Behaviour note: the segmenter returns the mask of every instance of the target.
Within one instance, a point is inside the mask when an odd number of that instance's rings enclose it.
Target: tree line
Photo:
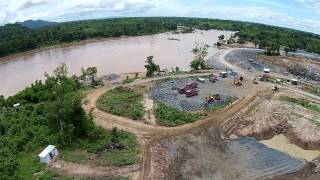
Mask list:
[[[270,53],[277,52],[280,46],[285,46],[291,51],[298,49],[303,49],[310,52],[320,53],[320,35],[301,31],[261,24],[236,21],[219,20],[215,19],[194,18],[172,17],[146,17],[144,18],[118,18],[94,20],[80,21],[61,23],[51,26],[35,29],[29,29],[16,24],[10,24],[0,27],[0,56],[4,56],[43,47],[76,41],[84,40],[94,38],[103,38],[125,36],[135,36],[152,34],[175,30],[178,25],[206,30],[215,29],[237,31],[236,35],[239,36],[239,42],[243,42],[248,41],[253,42],[261,48],[269,47]]]

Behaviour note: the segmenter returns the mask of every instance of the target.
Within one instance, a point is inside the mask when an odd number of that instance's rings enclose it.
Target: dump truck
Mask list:
[[[197,96],[199,91],[195,89],[190,89],[186,91],[186,97],[190,97]]]
[[[179,94],[185,94],[187,90],[189,90],[194,89],[198,87],[198,84],[195,82],[190,83],[187,84],[183,87],[179,87],[178,90]]]
[[[191,89],[194,89],[198,87],[198,83],[194,82],[186,84],[186,88],[187,87]]]
[[[213,74],[212,73],[209,77],[209,81],[215,83],[217,80],[218,82],[218,77]]]

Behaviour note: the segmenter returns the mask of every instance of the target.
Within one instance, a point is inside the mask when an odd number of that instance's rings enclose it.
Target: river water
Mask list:
[[[70,74],[79,74],[82,67],[96,66],[100,75],[115,73],[138,72],[145,71],[144,66],[146,57],[152,55],[155,57],[155,61],[159,64],[162,69],[166,68],[170,69],[173,67],[179,66],[181,70],[188,70],[190,62],[193,56],[191,50],[194,46],[195,42],[203,42],[212,45],[218,40],[218,36],[222,34],[229,37],[233,32],[225,31],[209,30],[211,31],[198,31],[194,33],[184,34],[176,34],[166,33],[146,36],[113,38],[89,43],[81,43],[65,46],[58,47],[32,52],[24,53],[10,57],[0,58],[0,94],[7,96],[13,95],[28,86],[36,80],[44,79],[43,74],[46,72],[51,73],[59,64],[63,62],[67,64]],[[214,47],[209,47],[209,53],[211,55],[219,50]],[[170,40],[167,38],[173,38],[181,40]]]

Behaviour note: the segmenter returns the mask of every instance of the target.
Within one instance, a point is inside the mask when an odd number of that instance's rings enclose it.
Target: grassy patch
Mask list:
[[[80,139],[71,146],[64,148],[60,150],[60,158],[64,160],[80,164],[91,163],[98,165],[105,166],[119,166],[128,165],[136,163],[139,159],[138,154],[138,144],[135,136],[129,133],[122,131],[120,131],[115,128],[109,133],[104,133],[104,135],[95,140],[80,140]]]
[[[69,146],[61,148],[58,147],[59,153],[59,158],[63,160],[80,164],[84,164],[93,163],[97,165],[104,166],[119,166],[128,165],[136,163],[139,159],[138,154],[138,144],[134,135],[128,133],[123,131],[119,131],[115,129],[109,133],[104,131],[100,128],[99,132],[93,132],[100,134],[99,138],[95,139],[78,139]],[[30,180],[28,179],[50,180],[54,178],[65,180],[74,179],[71,177],[57,175],[49,171],[46,165],[40,163],[38,156],[42,149],[39,148],[34,151],[20,153],[17,158],[18,165],[17,174],[17,179],[23,179]],[[107,177],[103,179],[126,179],[125,177],[121,178]]]
[[[143,94],[135,91],[129,88],[123,87],[118,87],[114,89],[107,92],[100,97],[97,103],[97,107],[102,110],[116,115],[130,118],[136,120],[142,119],[142,118],[144,114],[144,107],[142,102],[143,100]]]
[[[308,92],[317,96],[320,96],[320,88],[315,86],[311,86],[311,85],[307,87],[307,92]]]
[[[212,106],[208,109],[211,111],[217,111],[222,109],[226,107],[231,104],[237,100],[239,99],[236,97],[230,97],[225,103]]]
[[[17,174],[17,179],[27,180],[32,179],[46,180],[50,180],[56,178],[60,179],[61,180],[71,180],[74,178],[70,177],[57,175],[52,172],[49,171],[46,165],[40,163],[38,156],[38,154],[41,150],[42,149],[38,149],[38,150],[27,152],[20,153],[17,158],[18,165]]]
[[[285,96],[281,96],[280,99],[282,101],[293,103],[301,106],[305,108],[313,111],[318,112],[320,113],[320,105],[312,102],[307,99],[303,98],[296,98]]]
[[[204,115],[200,113],[191,113],[180,111],[179,109],[171,107],[163,103],[160,103],[160,102],[156,104],[155,112],[155,115],[157,122],[159,125],[168,126],[173,127],[171,126],[176,126],[188,123],[196,122],[194,121],[201,119]]]
[[[122,81],[122,84],[128,84],[133,82],[138,78],[129,78],[127,75],[127,78]]]

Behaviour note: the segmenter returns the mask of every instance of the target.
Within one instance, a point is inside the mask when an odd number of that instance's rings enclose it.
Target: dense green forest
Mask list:
[[[236,21],[219,20],[213,19],[191,18],[167,17],[149,17],[145,18],[121,18],[94,20],[80,21],[61,23],[46,27],[35,29],[29,29],[16,24],[10,24],[0,27],[0,56],[4,56],[34,49],[58,44],[94,38],[118,37],[123,35],[132,36],[152,34],[175,30],[177,25],[184,25],[190,27],[198,28],[204,30],[214,29],[239,31],[240,42],[249,41],[256,43],[261,48],[269,47],[273,49],[278,49],[280,45],[288,47],[290,50],[303,49],[309,52],[313,52],[320,53],[320,35],[279,27],[260,24]]]
[[[121,151],[116,149],[111,150],[107,152],[109,158],[115,156],[110,162],[103,162],[106,163],[120,165],[135,162],[137,156],[135,137],[127,133],[115,129],[111,132],[107,132],[94,126],[92,119],[92,115],[86,113],[82,107],[82,101],[83,97],[82,93],[83,83],[82,79],[88,79],[94,75],[90,74],[94,68],[89,68],[83,73],[89,75],[86,78],[74,76],[70,77],[67,74],[67,67],[63,64],[55,70],[53,75],[46,74],[46,78],[45,82],[37,81],[29,87],[15,95],[6,99],[0,95],[0,180],[21,179],[34,179],[33,174],[41,171],[44,166],[40,164],[37,155],[45,147],[50,144],[56,145],[60,151],[60,156],[64,156],[63,149],[68,148],[70,153],[75,154],[71,149],[78,148],[82,149],[87,153],[94,153],[100,151],[104,152],[107,147],[121,147]],[[13,106],[19,102],[20,106]]]

